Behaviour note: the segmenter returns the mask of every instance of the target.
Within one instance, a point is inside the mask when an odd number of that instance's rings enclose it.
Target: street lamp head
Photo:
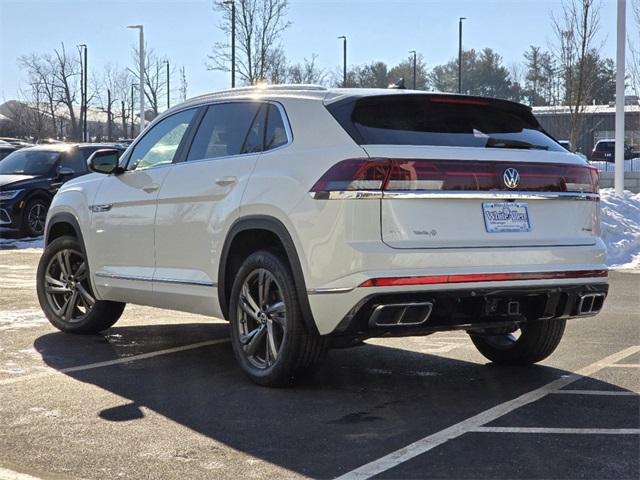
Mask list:
[[[407,53],[414,54],[415,56],[416,52],[415,50],[412,50]]]
[[[143,29],[143,25],[137,24],[133,25],[128,25],[127,28],[135,29],[139,29],[141,30]]]
[[[462,22],[462,21],[467,19],[467,17],[459,17],[459,21]]]
[[[336,38],[346,40],[347,37],[345,36],[339,36]]]

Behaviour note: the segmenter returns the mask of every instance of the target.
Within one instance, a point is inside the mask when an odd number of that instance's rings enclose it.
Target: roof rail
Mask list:
[[[195,100],[200,98],[237,93],[257,91],[265,90],[270,91],[327,91],[328,88],[320,85],[310,84],[277,84],[273,85],[256,85],[227,89],[211,92],[194,97],[189,100]]]

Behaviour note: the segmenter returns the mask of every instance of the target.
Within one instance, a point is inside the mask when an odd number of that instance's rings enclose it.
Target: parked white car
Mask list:
[[[264,88],[244,88],[201,96],[176,106],[156,119],[119,159],[113,150],[98,151],[88,160],[93,173],[66,183],[53,198],[46,225],[46,248],[39,265],[37,281],[40,304],[53,325],[68,333],[93,333],[109,328],[118,320],[127,302],[222,317],[230,321],[233,349],[242,368],[256,382],[266,385],[285,385],[323,357],[329,347],[354,345],[366,338],[387,335],[423,335],[444,330],[465,329],[478,349],[493,362],[524,365],[547,358],[559,344],[567,318],[599,313],[608,290],[605,246],[599,237],[598,173],[545,134],[527,106],[501,100],[403,90],[328,89],[314,86],[281,86]]]

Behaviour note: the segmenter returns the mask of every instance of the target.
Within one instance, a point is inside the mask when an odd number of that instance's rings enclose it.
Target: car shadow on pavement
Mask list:
[[[317,478],[335,477],[492,407],[570,373],[546,366],[498,367],[408,350],[368,344],[357,348],[330,351],[326,362],[292,388],[272,389],[256,386],[246,379],[236,364],[230,343],[226,342],[106,367],[66,372],[72,378],[104,389],[128,400],[119,406],[96,411],[97,422],[117,422],[136,421],[144,416],[141,406],[236,450],[298,473]],[[53,333],[36,338],[34,346],[48,365],[58,370],[216,339],[228,338],[228,325],[220,323],[113,327],[101,335],[81,336]],[[522,452],[528,464],[550,465],[546,458],[537,458],[535,450]],[[615,386],[590,378],[590,389],[620,389]],[[459,451],[450,461],[460,463]],[[593,478],[603,475],[595,469]],[[452,470],[450,479],[460,474]],[[482,478],[480,470],[473,477]]]

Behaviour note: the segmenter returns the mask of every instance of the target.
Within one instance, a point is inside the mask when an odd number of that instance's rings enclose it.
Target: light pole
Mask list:
[[[126,28],[139,29],[139,71],[140,115],[140,134],[144,129],[145,122],[144,91],[144,73],[145,69],[144,62],[144,31],[142,25],[130,25]]]
[[[81,77],[80,81],[81,85],[81,112],[80,125],[82,132],[82,141],[88,141],[87,134],[87,114],[88,106],[87,83],[88,78],[87,59],[87,44],[80,44],[78,47],[80,52],[81,70]]]
[[[626,0],[618,0],[617,5],[617,43],[616,66],[615,122],[614,173],[614,186],[616,195],[622,197],[624,193],[624,155],[625,121],[624,115],[625,103],[625,87],[624,83],[625,77],[625,20]]]
[[[462,24],[463,20],[466,20],[466,17],[459,17],[459,41],[458,64],[458,93],[462,93]]]
[[[139,87],[139,85],[135,83],[132,83],[131,88],[131,107],[130,128],[130,138],[134,138],[134,123],[133,119],[134,103],[134,89],[135,87]]]
[[[168,60],[163,61],[166,65],[166,72],[167,92],[167,109],[171,108],[170,107],[170,65]]]
[[[413,54],[413,90],[416,90],[416,68],[417,56],[417,52],[414,50],[408,52],[411,54]]]
[[[84,74],[83,59],[83,55],[82,49],[86,45],[82,44],[77,46],[80,60],[80,115],[79,122],[80,131],[82,132],[83,117],[84,111],[84,82],[83,78]],[[84,140],[84,136],[81,132],[81,140]]]
[[[347,88],[347,37],[345,36],[339,36],[338,39],[342,39],[343,41],[343,88]]]
[[[224,4],[231,5],[231,62],[231,87],[235,89],[235,76],[236,52],[235,41],[236,33],[235,35],[236,23],[236,19],[235,21],[236,13],[235,0],[231,0],[229,1],[225,1]]]

